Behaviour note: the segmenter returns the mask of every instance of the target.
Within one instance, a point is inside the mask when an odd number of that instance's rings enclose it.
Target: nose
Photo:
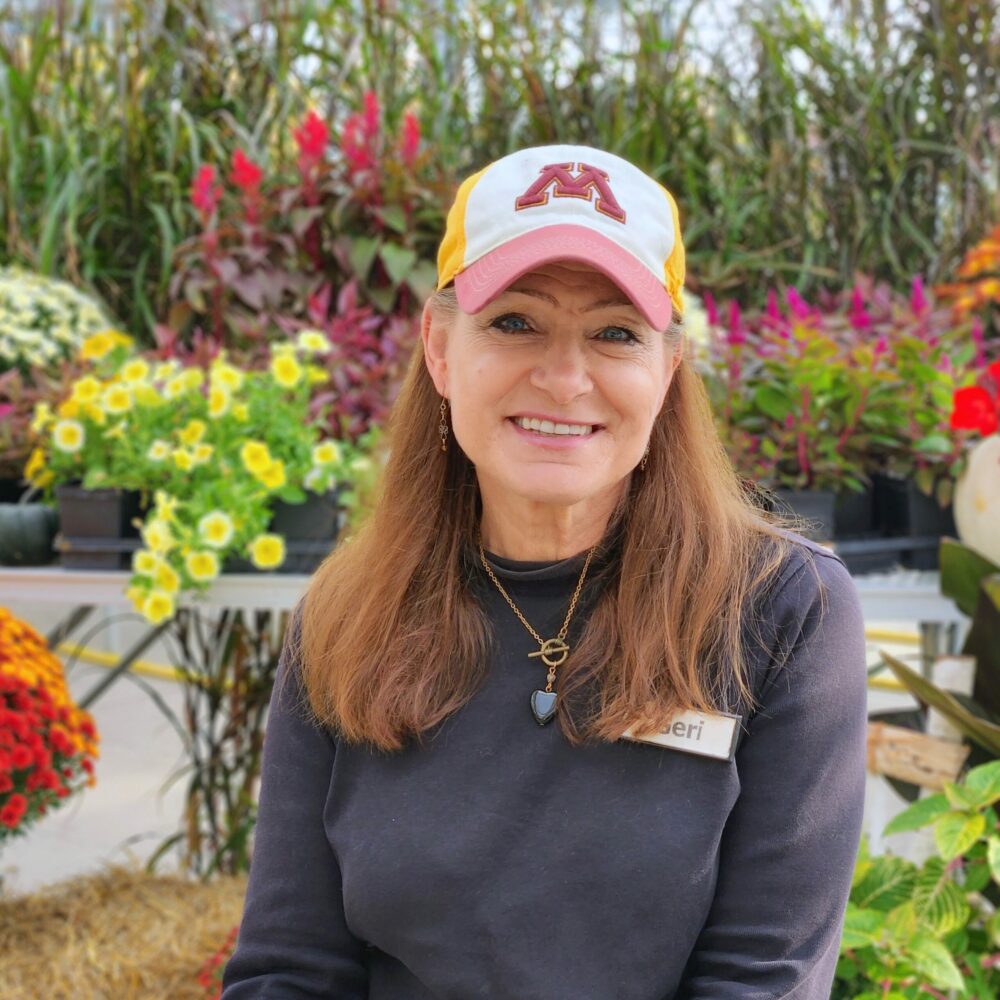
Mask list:
[[[565,404],[591,391],[593,384],[588,368],[586,355],[580,344],[574,339],[553,338],[545,346],[542,356],[531,372],[530,380],[532,385],[547,393],[556,403]]]

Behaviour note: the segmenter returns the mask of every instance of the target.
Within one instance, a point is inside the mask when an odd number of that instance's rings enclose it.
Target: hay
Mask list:
[[[195,978],[205,961],[222,946],[231,927],[239,922],[246,886],[246,877],[218,877],[207,885],[178,876],[148,874],[137,868],[115,864],[96,874],[56,883],[35,893],[0,898],[0,996],[5,1000],[159,1000],[201,1000],[206,994]]]

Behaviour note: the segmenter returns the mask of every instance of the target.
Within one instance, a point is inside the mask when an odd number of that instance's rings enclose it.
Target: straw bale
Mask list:
[[[160,1000],[199,1000],[206,995],[195,979],[204,962],[222,945],[231,927],[240,921],[247,878],[219,876],[207,885],[178,875],[149,875],[137,867],[118,864],[93,874],[55,883],[36,892],[0,897],[0,996],[6,1000]]]

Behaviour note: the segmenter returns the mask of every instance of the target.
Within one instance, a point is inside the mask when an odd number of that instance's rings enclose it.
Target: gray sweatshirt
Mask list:
[[[301,692],[285,647],[277,672],[294,681],[271,699],[254,850],[238,946],[225,971],[223,1000],[326,998],[341,1000],[731,1000],[828,1000],[862,821],[865,779],[866,665],[862,615],[855,587],[840,557],[796,535],[800,544],[766,599],[762,614],[771,652],[757,651],[752,682],[763,705],[742,717],[732,760],[630,740],[572,748],[553,721],[539,727],[530,710],[530,692],[545,686],[545,667],[526,655],[538,646],[483,572],[475,584],[485,603],[497,637],[489,679],[466,706],[440,723],[428,743],[388,755],[348,744],[312,723],[294,703]],[[487,554],[495,573],[542,637],[558,632],[583,564],[584,553],[556,563],[514,561]],[[813,557],[827,590],[828,608],[820,622],[819,591],[808,560]],[[599,593],[602,566],[594,560],[591,600]]]

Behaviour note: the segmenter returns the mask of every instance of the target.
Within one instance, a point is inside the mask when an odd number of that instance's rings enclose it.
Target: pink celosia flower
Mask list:
[[[924,290],[922,277],[918,274],[913,278],[912,282],[910,302],[912,312],[915,316],[919,316],[926,312],[929,307]]]
[[[242,149],[237,148],[233,157],[230,179],[238,188],[248,193],[256,191],[263,176],[263,172],[261,168],[245,155]]]
[[[293,130],[293,135],[300,151],[300,167],[317,164],[323,157],[328,140],[328,130],[326,124],[314,111],[310,111],[302,126]]]
[[[215,183],[216,179],[215,166],[210,164],[204,164],[199,169],[192,183],[191,192],[191,199],[194,206],[205,219],[215,211],[222,194],[222,187]]]
[[[412,167],[416,158],[420,140],[420,125],[417,116],[408,109],[404,115],[402,133],[400,145],[400,155],[403,162],[407,167]]]

